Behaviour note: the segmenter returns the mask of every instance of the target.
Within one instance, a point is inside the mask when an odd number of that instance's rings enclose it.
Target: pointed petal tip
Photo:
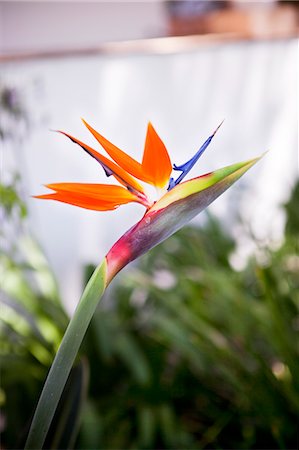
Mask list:
[[[58,129],[49,129],[50,132],[63,134],[65,135],[67,134],[63,131]]]
[[[244,165],[248,165],[252,166],[253,165],[264,157],[269,151],[270,150],[268,150],[264,152],[260,155],[256,157],[251,159],[244,162]]]
[[[47,194],[32,195],[29,197],[34,198],[40,199],[47,198],[47,196],[53,194],[51,193],[45,193]],[[42,184],[41,186],[49,189],[54,190],[51,186],[53,185],[50,184]]]
[[[46,199],[50,197],[48,196],[50,196],[54,193],[50,193],[48,194],[32,195],[31,198],[40,199]]]
[[[49,189],[54,190],[55,190],[55,187],[54,186],[58,184],[56,183],[51,183],[47,184],[44,184],[43,186]]]
[[[95,134],[99,134],[98,133],[83,117],[81,117],[81,120],[82,122],[85,126],[94,136],[96,138]]]
[[[63,135],[71,139],[72,140],[70,135],[66,132],[62,130],[56,129],[57,130],[52,129],[54,130],[50,130],[56,133],[62,134]]]
[[[222,125],[224,123],[225,119],[226,118],[224,118],[214,131],[212,134],[212,136],[216,136],[215,135]]]
[[[262,159],[264,156],[270,152],[270,149],[267,150],[260,155],[261,156],[257,158],[259,159]]]
[[[80,118],[84,125],[85,125],[88,129],[89,125],[86,120],[82,117],[80,117]]]

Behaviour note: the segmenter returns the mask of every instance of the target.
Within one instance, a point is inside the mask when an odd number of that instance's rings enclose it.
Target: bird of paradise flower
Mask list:
[[[54,200],[93,210],[101,211],[112,210],[130,202],[136,202],[142,204],[146,209],[143,218],[125,234],[112,248],[106,256],[107,268],[107,284],[111,281],[115,274],[124,266],[172,234],[211,203],[256,162],[258,158],[229,166],[224,168],[181,183],[211,142],[222,122],[208,138],[190,160],[180,166],[172,165],[166,147],[150,122],[148,125],[142,162],[138,162],[109,141],[83,120],[86,126],[98,142],[113,160],[109,159],[79,140],[64,132],[59,131],[77,144],[100,164],[108,177],[114,176],[120,185],[103,184],[59,183],[45,185],[54,192],[37,196],[37,198]],[[140,181],[155,187],[159,198],[154,201]],[[181,173],[175,180],[170,176],[173,170]]]
[[[71,183],[58,183],[45,185],[53,192],[37,196],[37,198],[54,200],[97,211],[113,210],[130,202],[141,203],[147,209],[139,222],[129,229],[112,247],[102,262],[95,271],[86,287],[78,306],[70,322],[52,365],[35,413],[25,448],[42,448],[46,436],[67,378],[93,314],[102,295],[108,285],[117,273],[130,262],[134,260],[170,236],[204,209],[226,190],[261,158],[256,158],[243,162],[234,164],[186,181],[182,181],[190,171],[211,142],[220,126],[211,134],[191,159],[181,165],[172,165],[166,147],[150,122],[148,125],[142,162],[138,162],[109,141],[83,120],[84,124],[112,159],[104,156],[96,150],[67,133],[59,131],[78,145],[101,165],[108,177],[114,176],[120,185]],[[158,199],[152,199],[143,183],[155,186]],[[173,170],[180,173],[177,179],[171,176]]]

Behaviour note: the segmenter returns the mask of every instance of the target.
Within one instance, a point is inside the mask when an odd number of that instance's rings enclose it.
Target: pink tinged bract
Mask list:
[[[113,246],[106,256],[107,262],[107,285],[111,281],[116,274],[126,265],[169,237],[197,215],[225,191],[247,171],[251,167],[261,158],[256,158],[251,160],[231,165],[205,175],[190,180],[176,186],[166,194],[149,209],[140,221],[126,232]]]

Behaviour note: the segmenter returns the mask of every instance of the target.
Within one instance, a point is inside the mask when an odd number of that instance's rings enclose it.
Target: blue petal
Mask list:
[[[209,137],[190,160],[183,164],[179,166],[175,164],[173,165],[173,169],[177,171],[181,171],[182,172],[179,177],[175,180],[171,178],[169,183],[168,190],[170,190],[182,181],[183,179],[189,172],[209,145],[211,142],[216,133],[222,124],[223,120],[210,137],[209,135]]]

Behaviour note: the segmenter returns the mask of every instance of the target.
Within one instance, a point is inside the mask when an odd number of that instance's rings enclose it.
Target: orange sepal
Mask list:
[[[64,135],[77,144],[91,156],[95,158],[102,166],[108,176],[112,175],[122,184],[127,187],[143,194],[144,194],[144,190],[142,186],[121,167],[120,167],[112,161],[107,158],[99,153],[95,150],[86,144],[67,133],[62,131],[58,130],[58,132]]]
[[[109,141],[94,129],[83,119],[82,120],[85,125],[95,138],[106,151],[113,160],[127,172],[140,180],[148,183],[153,184],[151,174],[144,171],[143,165],[138,162]]]
[[[137,196],[120,186],[100,184],[67,183],[48,184],[45,186],[55,191],[56,192],[35,196],[35,198],[55,200],[88,209],[100,211],[109,210],[113,210],[123,204],[131,202],[140,202]]]
[[[170,177],[172,170],[172,165],[166,148],[163,142],[158,135],[151,123],[149,122],[148,126],[143,157],[142,166],[145,174],[151,177],[151,183],[158,188],[162,188],[166,186],[169,182]]]

